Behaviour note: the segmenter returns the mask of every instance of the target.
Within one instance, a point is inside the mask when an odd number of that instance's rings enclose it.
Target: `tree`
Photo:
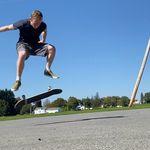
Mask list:
[[[100,107],[102,105],[102,101],[99,96],[99,95],[98,91],[95,96],[91,98],[91,103],[93,108]]]
[[[62,98],[57,98],[56,100],[51,103],[54,107],[65,107],[67,103],[67,101]]]
[[[68,110],[76,110],[76,108],[79,104],[79,102],[77,98],[73,97],[69,97],[67,104]]]
[[[146,93],[145,92],[144,99],[145,103],[150,103],[150,92]]]
[[[104,97],[103,99],[103,103],[104,107],[110,107],[111,105],[111,97]]]
[[[117,106],[117,102],[120,98],[117,96],[112,96],[111,99],[111,104],[109,104],[113,107],[116,107]]]
[[[123,96],[121,97],[122,105],[123,107],[127,107],[129,104],[130,100],[127,96]]]
[[[6,115],[15,115],[16,114],[16,110],[14,108],[15,102],[16,104],[16,98],[15,100],[14,93],[11,91],[6,89],[4,90],[0,90],[0,102],[1,100],[0,104],[1,102],[0,107],[0,114],[1,116]]]
[[[82,104],[86,107],[84,108],[91,108],[92,105],[91,100],[91,99],[87,97],[88,98],[83,98],[82,100]]]
[[[117,106],[123,106],[123,102],[122,102],[121,98],[117,100]]]
[[[144,102],[144,96],[142,92],[141,91],[140,100],[141,104],[145,103]]]
[[[23,114],[21,115],[25,114],[29,114],[31,110],[32,107],[31,104],[25,104],[22,108],[20,112],[20,114]]]
[[[8,103],[4,100],[0,100],[0,116],[3,116],[7,115],[7,111]]]
[[[100,100],[96,99],[93,99],[92,97],[91,102],[91,106],[94,108],[102,106],[100,104]]]

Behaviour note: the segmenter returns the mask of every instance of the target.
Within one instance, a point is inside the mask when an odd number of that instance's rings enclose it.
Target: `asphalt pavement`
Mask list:
[[[107,112],[101,112],[71,115],[53,116],[46,117],[25,119],[8,121],[0,121],[0,150],[150,150],[150,109],[143,109],[141,110],[130,110]]]

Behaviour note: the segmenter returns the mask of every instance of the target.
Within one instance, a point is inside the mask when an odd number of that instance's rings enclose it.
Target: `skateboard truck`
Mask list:
[[[52,87],[50,86],[48,86],[48,91],[52,90]]]
[[[27,104],[26,97],[25,95],[22,95],[22,99],[26,102],[24,103]]]

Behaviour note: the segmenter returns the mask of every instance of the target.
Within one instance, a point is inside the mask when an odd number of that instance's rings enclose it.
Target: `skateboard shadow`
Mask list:
[[[39,124],[34,125],[37,126],[48,125],[59,124],[69,123],[76,122],[81,122],[93,120],[101,120],[105,119],[103,120],[108,119],[118,119],[126,117],[124,116],[109,116],[107,117],[96,117],[90,118],[78,119],[74,120],[62,121],[54,122]]]

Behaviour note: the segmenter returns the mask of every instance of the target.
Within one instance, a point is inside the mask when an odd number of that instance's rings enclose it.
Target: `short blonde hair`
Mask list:
[[[42,12],[38,10],[34,10],[31,15],[31,18],[34,18],[32,17],[37,18],[43,18]]]

